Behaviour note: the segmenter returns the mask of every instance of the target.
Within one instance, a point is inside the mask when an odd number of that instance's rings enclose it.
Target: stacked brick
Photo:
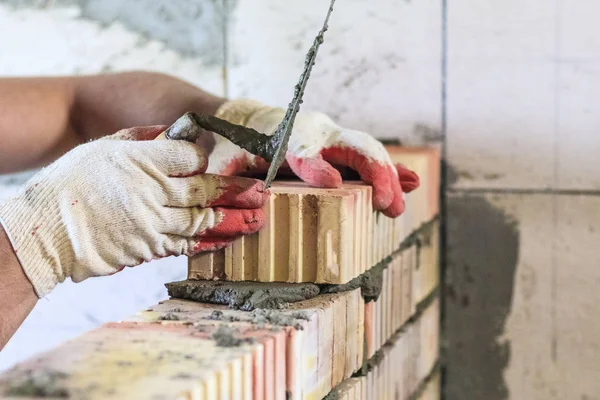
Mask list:
[[[258,234],[240,239],[230,249],[190,259],[188,279],[306,282],[344,284],[374,267],[381,269],[381,295],[374,301],[365,301],[359,288],[316,297],[291,304],[282,310],[255,310],[251,312],[229,309],[225,306],[173,299],[161,303],[124,321],[107,324],[32,360],[21,364],[0,376],[0,393],[2,398],[44,397],[156,399],[320,399],[331,393],[343,399],[439,399],[438,350],[439,333],[438,264],[439,237],[436,217],[438,212],[439,154],[436,150],[389,147],[391,156],[416,171],[421,178],[421,187],[406,197],[407,211],[402,217],[392,220],[372,211],[371,204],[371,187],[349,181],[340,189],[314,189],[299,183],[279,182],[274,186],[270,203],[266,208],[267,227]]]
[[[341,283],[345,283],[369,269],[381,251],[375,253],[364,239],[374,236],[369,233],[375,231],[373,212],[371,205],[371,186],[355,183],[346,184],[340,189],[318,189],[296,182],[273,182],[269,204],[264,208],[267,219],[265,227],[258,233],[238,239],[230,247],[215,253],[207,253],[190,258],[188,278],[193,279],[218,279],[235,281]],[[388,255],[392,245],[391,240],[389,244]]]
[[[417,231],[424,224],[433,220],[438,213],[439,194],[439,153],[431,149],[408,149],[396,146],[387,146],[393,159],[401,160],[406,166],[425,175],[420,175],[424,185],[408,197],[406,211],[402,218],[391,219],[379,213],[374,213],[371,203],[371,187],[357,182],[347,182],[339,189],[318,189],[296,182],[274,182],[269,203],[265,209],[267,220],[266,226],[258,233],[238,239],[230,247],[215,253],[203,254],[190,258],[188,279],[276,282],[305,282],[343,284],[366,271],[396,251],[409,235]]]
[[[406,399],[439,399],[439,383],[435,380],[439,378],[437,349],[438,339],[439,302],[437,299],[430,302],[417,319],[392,335],[389,339],[380,349],[377,357],[371,359],[374,361],[366,366],[367,373],[346,380],[336,387],[335,391],[339,399],[354,400],[379,399],[385,400]]]
[[[346,182],[341,189],[318,189],[296,182],[273,182],[269,204],[265,208],[268,223],[260,232],[236,240],[232,246],[215,253],[205,253],[189,259],[189,279],[200,279],[238,281],[287,282],[293,283],[308,282],[327,284],[342,284],[365,272],[391,254],[410,233],[410,227],[406,227],[402,218],[392,219],[373,212],[371,203],[372,191],[371,187],[358,182]]]

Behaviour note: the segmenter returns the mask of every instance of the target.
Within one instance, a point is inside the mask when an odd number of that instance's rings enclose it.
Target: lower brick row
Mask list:
[[[437,285],[437,230],[433,229],[413,244],[396,253],[382,274],[382,292],[377,301],[365,302],[359,289],[333,294],[321,294],[314,298],[293,304],[282,310],[257,310],[250,312],[229,309],[225,306],[174,299],[168,300],[121,322],[110,323],[17,366],[0,376],[0,398],[32,398],[63,397],[93,399],[274,399],[322,399],[337,386],[348,399],[410,399],[427,380],[438,358],[439,324],[439,303],[435,289]],[[436,393],[433,389],[420,393]]]

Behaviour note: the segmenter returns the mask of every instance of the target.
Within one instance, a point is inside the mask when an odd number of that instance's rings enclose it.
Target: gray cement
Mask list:
[[[320,285],[321,293],[327,294],[328,293],[338,293],[361,288],[361,294],[365,302],[376,301],[381,294],[383,274],[383,270],[387,267],[389,260],[385,260],[369,270],[345,284],[341,285]]]
[[[513,297],[513,288],[519,253],[519,231],[514,221],[481,195],[450,195],[447,202],[448,219],[446,228],[447,242],[447,255],[445,277],[443,319],[443,358],[445,366],[445,395],[447,400],[479,399],[496,400],[507,399],[509,395],[504,376],[510,357],[510,342],[503,342],[502,338]]]
[[[195,281],[188,280],[177,282],[167,283],[168,294],[173,297],[208,303],[227,305],[231,308],[246,311],[251,311],[258,308],[263,309],[281,309],[287,304],[309,299],[317,296],[320,292],[319,287],[313,284],[307,283],[296,284],[288,283],[233,282],[215,281]]]
[[[215,310],[208,319],[229,322],[247,322],[252,323],[259,328],[261,328],[267,325],[277,327],[292,326],[299,330],[303,330],[303,321],[309,321],[309,316],[303,312],[286,311],[259,309],[256,309],[251,312],[242,314],[238,313],[231,313]]]
[[[323,398],[323,400],[339,400],[340,397],[339,394],[338,390],[334,388],[334,389]]]
[[[211,337],[216,341],[217,346],[222,347],[238,347],[244,344],[253,344],[255,339],[249,338],[243,338],[239,337],[239,333],[233,328],[225,325],[221,325],[217,330]]]
[[[41,398],[68,398],[71,396],[65,386],[65,382],[69,375],[55,371],[30,371],[25,373],[22,380],[16,380],[4,395],[8,397],[25,397],[30,398],[34,397]]]

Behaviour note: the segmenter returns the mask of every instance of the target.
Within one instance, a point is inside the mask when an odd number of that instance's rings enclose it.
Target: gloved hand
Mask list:
[[[256,232],[264,224],[264,215],[261,209],[269,195],[262,182],[253,179],[205,174],[207,159],[205,152],[198,146],[185,142],[162,140],[142,140],[155,138],[165,127],[145,127],[121,131],[114,135],[77,147],[33,177],[20,193],[0,206],[0,217],[13,245],[16,255],[40,298],[46,295],[58,283],[69,277],[76,283],[93,276],[111,275],[125,267],[172,255],[189,255],[222,248],[239,236]]]
[[[419,177],[402,165],[394,165],[383,145],[367,133],[340,127],[327,116],[321,113],[299,112],[296,118],[286,157],[286,164],[300,178],[312,186],[330,188],[340,187],[342,180],[340,173],[332,164],[349,167],[355,170],[364,182],[373,186],[373,207],[390,217],[400,216],[405,207],[402,192],[407,193],[419,187]],[[230,122],[249,127],[268,135],[273,134],[285,114],[285,110],[266,106],[256,101],[242,99],[225,102],[218,110],[215,115]],[[257,172],[267,171],[268,165],[262,158],[251,154],[222,137],[215,135],[216,144],[209,158],[209,172],[227,175],[235,175],[250,171]]]

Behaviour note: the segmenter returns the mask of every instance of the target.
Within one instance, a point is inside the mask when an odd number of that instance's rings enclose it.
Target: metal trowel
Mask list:
[[[208,131],[218,134],[251,153],[261,157],[270,164],[265,181],[265,190],[270,186],[285,158],[295,119],[300,107],[305,88],[315,61],[318,50],[323,41],[323,36],[328,27],[328,22],[336,0],[331,0],[329,8],[323,25],[306,56],[305,65],[299,81],[296,85],[293,98],[288,107],[284,117],[273,135],[269,136],[247,127],[231,123],[213,116],[189,112],[185,114],[156,139],[185,140],[195,143],[199,136]]]

